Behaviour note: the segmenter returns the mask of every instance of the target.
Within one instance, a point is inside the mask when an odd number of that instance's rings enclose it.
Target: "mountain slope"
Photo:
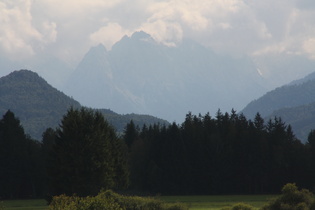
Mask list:
[[[82,106],[77,101],[67,96],[50,85],[45,80],[38,76],[38,74],[28,70],[21,70],[19,71],[15,71],[6,76],[0,78],[0,113],[3,114],[9,109],[15,113],[15,114],[20,120],[27,134],[39,141],[43,132],[49,127],[56,128],[60,121],[70,106],[75,108],[79,108]],[[139,115],[120,115],[107,109],[102,109],[101,111],[111,124],[115,127],[118,132],[122,132],[127,123],[134,119],[136,125],[141,126],[144,124],[157,123],[164,124],[168,124],[168,122],[151,116]]]
[[[303,83],[297,83],[293,85],[287,85],[277,88],[274,90],[267,93],[258,99],[251,102],[241,111],[245,116],[249,118],[253,118],[258,111],[262,116],[267,116],[276,110],[283,108],[288,108],[302,105],[311,103],[315,101],[315,80],[307,80]]]
[[[246,57],[234,58],[228,56],[216,54],[212,51],[190,40],[185,40],[179,45],[175,47],[168,47],[155,42],[150,35],[143,32],[136,32],[131,37],[125,36],[108,51],[104,48],[99,52],[99,46],[91,49],[83,59],[70,79],[64,90],[67,94],[75,97],[84,105],[94,107],[109,107],[117,113],[143,113],[158,116],[169,121],[183,121],[189,111],[196,113],[215,113],[219,108],[224,111],[229,111],[233,108],[238,109],[243,108],[252,98],[263,94],[267,89],[268,84],[265,84],[252,61]],[[85,91],[73,88],[78,83]],[[98,78],[100,82],[95,82],[90,77]]]
[[[274,90],[267,93],[263,96],[258,99],[251,102],[241,111],[245,116],[249,118],[253,118],[258,111],[266,120],[276,117],[281,117],[283,121],[292,126],[294,132],[299,139],[303,142],[305,142],[310,131],[315,128],[315,72],[314,72],[301,79],[293,81],[287,85],[277,88]]]
[[[307,142],[306,141],[310,132],[310,131],[315,129],[315,102],[312,102],[314,103],[288,108],[283,108],[275,111],[270,115],[267,117],[268,119],[273,118],[276,116],[281,117],[284,122],[291,125],[296,136],[299,139],[303,142]]]
[[[0,78],[0,113],[4,113],[9,109],[14,112],[16,116],[18,116],[27,133],[40,140],[42,131],[49,127],[55,127],[58,125],[59,121],[69,107],[72,106],[76,108],[80,107],[80,104],[76,101],[65,95],[61,92],[51,86],[43,79],[33,72],[26,70],[22,70],[18,71],[15,71],[4,77]]]

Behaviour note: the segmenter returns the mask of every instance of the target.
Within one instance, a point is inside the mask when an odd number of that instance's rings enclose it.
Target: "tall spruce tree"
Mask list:
[[[119,188],[125,187],[128,182],[128,172],[126,159],[123,142],[117,137],[115,131],[107,122],[101,113],[84,108],[77,110],[70,108],[67,113],[63,118],[60,126],[57,130],[56,137],[48,164],[51,190],[52,195],[60,194],[64,193],[70,195],[74,193],[80,196],[94,195],[98,193],[100,189]]]
[[[136,141],[139,135],[139,130],[135,125],[132,119],[126,126],[124,133],[124,134],[123,138],[129,149],[131,147],[134,142],[135,141]]]
[[[0,197],[3,198],[11,198],[9,199],[36,197],[40,194],[41,183],[42,167],[40,159],[40,144],[25,135],[24,130],[20,123],[19,119],[15,117],[14,113],[8,110],[0,121]]]

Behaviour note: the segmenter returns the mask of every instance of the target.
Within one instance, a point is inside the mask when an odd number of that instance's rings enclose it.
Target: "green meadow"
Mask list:
[[[272,195],[228,195],[223,196],[159,196],[158,199],[167,202],[172,203],[179,202],[184,203],[188,205],[190,210],[221,210],[222,208],[231,206],[236,203],[240,203],[241,202],[249,204],[257,208],[257,209],[263,206],[271,197],[275,197]],[[7,200],[2,203],[6,210],[47,210],[48,208],[45,200],[41,199],[35,200]]]
[[[4,210],[47,210],[48,208],[46,200],[42,199],[32,199],[28,200],[6,200],[2,202],[2,206],[4,207]]]
[[[257,208],[258,209],[268,202],[270,198],[274,197],[274,195],[225,195],[221,196],[161,196],[160,199],[166,202],[179,202],[187,204],[190,208],[188,209],[195,210],[221,210],[222,208],[231,206],[234,204],[242,202],[245,203],[249,204]]]

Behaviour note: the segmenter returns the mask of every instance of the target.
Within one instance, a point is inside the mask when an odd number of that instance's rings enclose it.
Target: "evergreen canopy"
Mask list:
[[[64,193],[68,195],[76,194],[80,196],[93,195],[97,194],[102,188],[107,189],[127,187],[128,179],[128,173],[124,148],[124,144],[118,139],[114,130],[107,122],[101,113],[85,108],[78,110],[71,108],[63,118],[60,126],[56,131],[56,137],[52,149],[51,161],[49,172],[51,182],[51,193],[55,195]]]

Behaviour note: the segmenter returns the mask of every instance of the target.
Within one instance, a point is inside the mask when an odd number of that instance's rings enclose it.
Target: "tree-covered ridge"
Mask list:
[[[282,108],[287,108],[294,107],[302,105],[311,104],[309,103],[315,102],[315,79],[309,80],[303,83],[298,83],[291,85],[287,85],[277,88],[274,90],[267,93],[263,96],[258,99],[253,101],[246,106],[242,111],[245,116],[249,118],[253,118],[258,111],[263,117],[267,117],[275,111]]]
[[[270,115],[266,118],[272,118],[276,116],[281,116],[282,119],[289,124],[292,125],[293,130],[296,135],[302,142],[306,142],[308,135],[311,130],[315,128],[315,102],[312,103],[303,105],[295,107],[287,108],[283,108],[275,111]]]
[[[131,121],[133,121],[137,126],[141,128],[144,125],[151,125],[156,124],[165,125],[169,125],[169,122],[165,120],[155,117],[149,115],[139,114],[123,114],[121,115],[107,109],[95,109],[95,110],[100,112],[104,115],[106,119],[116,130],[119,134],[123,133],[127,124]]]
[[[43,131],[48,127],[53,127],[57,126],[63,114],[66,113],[67,109],[72,106],[77,108],[81,105],[76,101],[65,95],[61,92],[51,86],[43,79],[33,72],[28,70],[22,70],[18,71],[15,71],[4,77],[0,78],[0,113],[4,113],[9,109],[13,111],[19,118],[27,133],[40,140]]]
[[[294,135],[290,126],[285,124],[280,118],[275,118],[266,123],[258,113],[254,120],[247,120],[245,116],[234,112],[224,114],[219,111],[213,119],[209,114],[197,116],[188,114],[184,123],[180,125],[173,124],[168,126],[149,126],[138,130],[130,123],[127,127],[124,138],[130,150],[131,168],[131,182],[135,188],[146,191],[177,194],[235,194],[272,193],[277,192],[285,183],[295,182],[302,186],[313,188],[315,175],[310,168],[314,167],[314,161],[310,157],[315,147],[309,144],[303,145]]]
[[[38,74],[28,70],[18,70],[20,71],[15,71],[6,76],[0,78],[0,114],[2,115],[9,109],[15,113],[15,114],[20,120],[25,130],[25,132],[35,139],[40,140],[43,132],[49,127],[54,128],[58,126],[62,117],[70,107],[79,108],[82,106],[77,101],[66,95],[50,85],[42,78]],[[147,115],[135,115],[137,114],[120,115],[108,109],[102,109],[101,111],[108,120],[115,128],[117,132],[121,133],[128,122],[132,119],[140,126],[144,124],[149,124],[158,122],[162,124],[167,123],[166,121]]]

